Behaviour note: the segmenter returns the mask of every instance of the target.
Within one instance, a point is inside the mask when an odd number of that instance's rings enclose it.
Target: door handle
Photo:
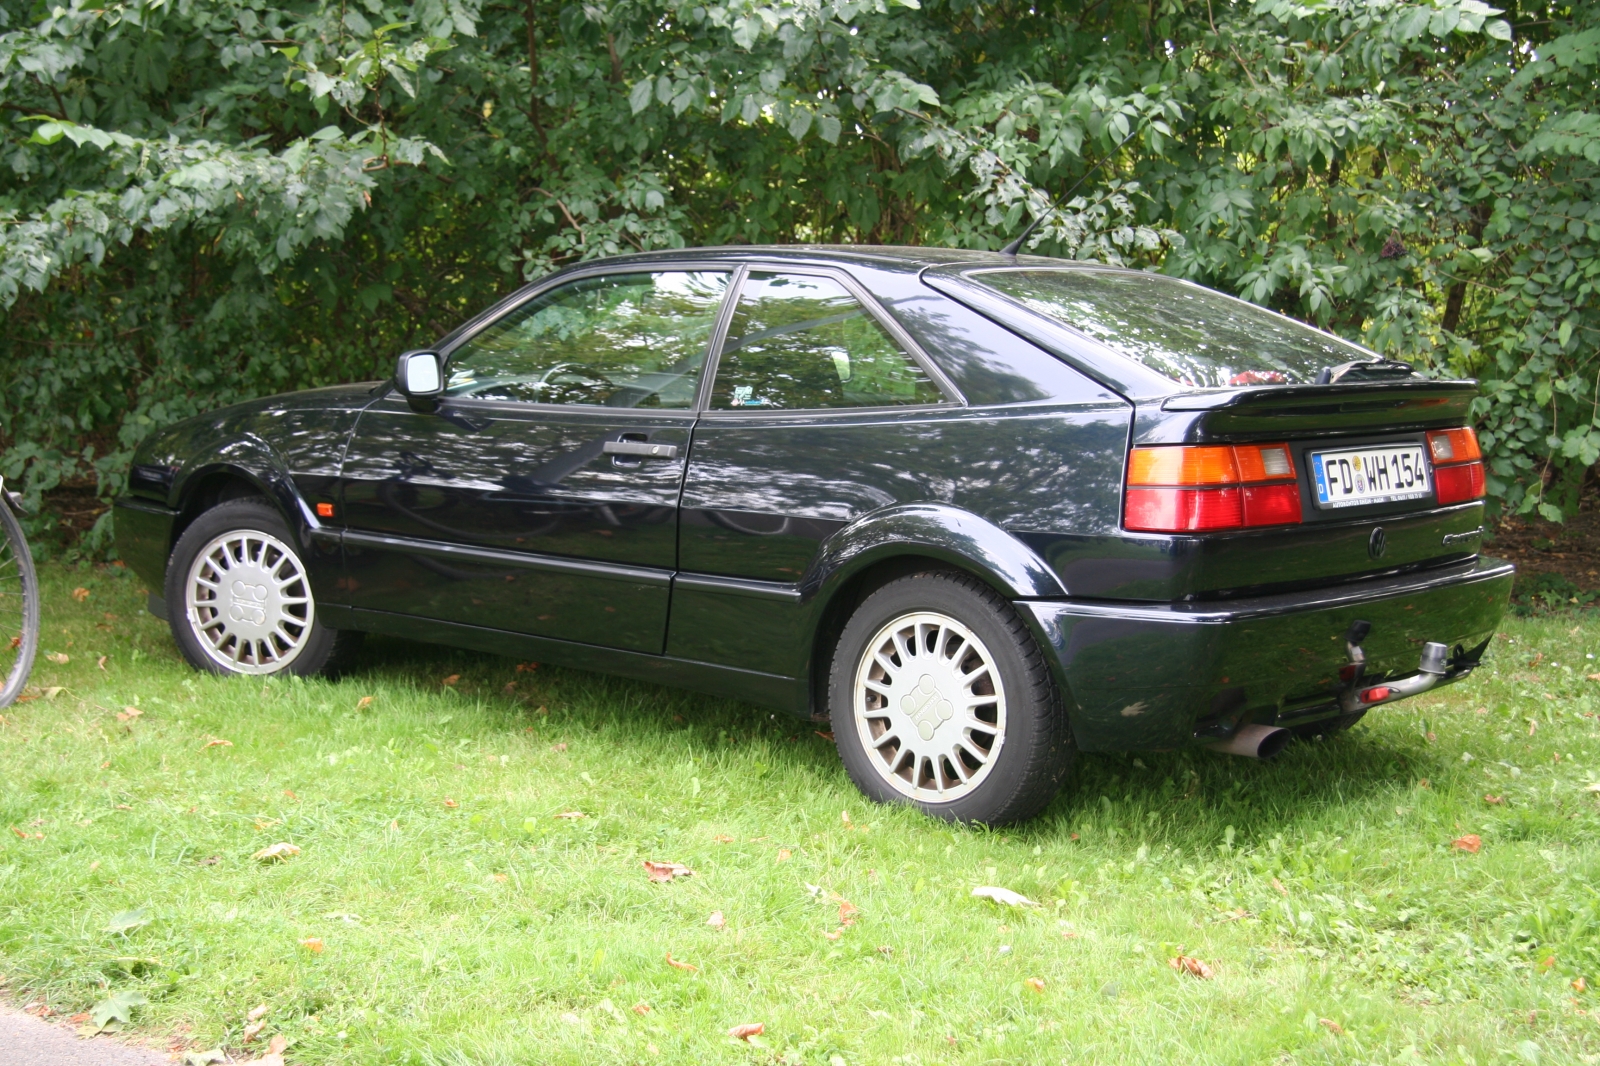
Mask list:
[[[671,460],[679,456],[679,446],[668,444],[650,443],[645,441],[620,440],[616,441],[604,441],[602,452],[609,455]]]

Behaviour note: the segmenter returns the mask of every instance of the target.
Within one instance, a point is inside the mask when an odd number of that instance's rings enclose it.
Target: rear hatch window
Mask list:
[[[1042,315],[1076,329],[1133,358],[1150,369],[1188,387],[1205,388],[1314,383],[1321,369],[1361,360],[1378,359],[1374,353],[1336,337],[1251,304],[1187,282],[1159,275],[1079,268],[1061,269],[1018,268],[976,272],[969,277]]]

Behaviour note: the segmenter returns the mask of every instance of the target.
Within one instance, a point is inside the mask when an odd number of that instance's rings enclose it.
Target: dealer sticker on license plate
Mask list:
[[[1429,473],[1420,443],[1311,453],[1311,461],[1318,506],[1325,508],[1336,508],[1422,498],[1428,496],[1431,490]]]

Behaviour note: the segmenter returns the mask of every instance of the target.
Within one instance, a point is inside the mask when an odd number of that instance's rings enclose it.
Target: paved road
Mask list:
[[[153,1051],[129,1047],[104,1037],[85,1040],[78,1037],[71,1028],[46,1022],[0,1003],[0,1063],[4,1066],[170,1066],[165,1057]]]

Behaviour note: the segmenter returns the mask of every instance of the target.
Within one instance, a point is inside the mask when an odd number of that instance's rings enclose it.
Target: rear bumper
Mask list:
[[[1367,685],[1415,673],[1423,644],[1435,640],[1449,648],[1450,681],[1465,675],[1480,659],[1508,603],[1515,568],[1506,562],[1481,557],[1466,563],[1430,571],[1310,591],[1212,603],[1154,605],[1045,601],[1018,601],[1054,661],[1059,679],[1069,694],[1069,711],[1078,745],[1085,751],[1166,748],[1229,735],[1243,722],[1294,725],[1338,713],[1339,669],[1348,661],[1343,637],[1351,622],[1360,619],[1373,624],[1365,643]]]

